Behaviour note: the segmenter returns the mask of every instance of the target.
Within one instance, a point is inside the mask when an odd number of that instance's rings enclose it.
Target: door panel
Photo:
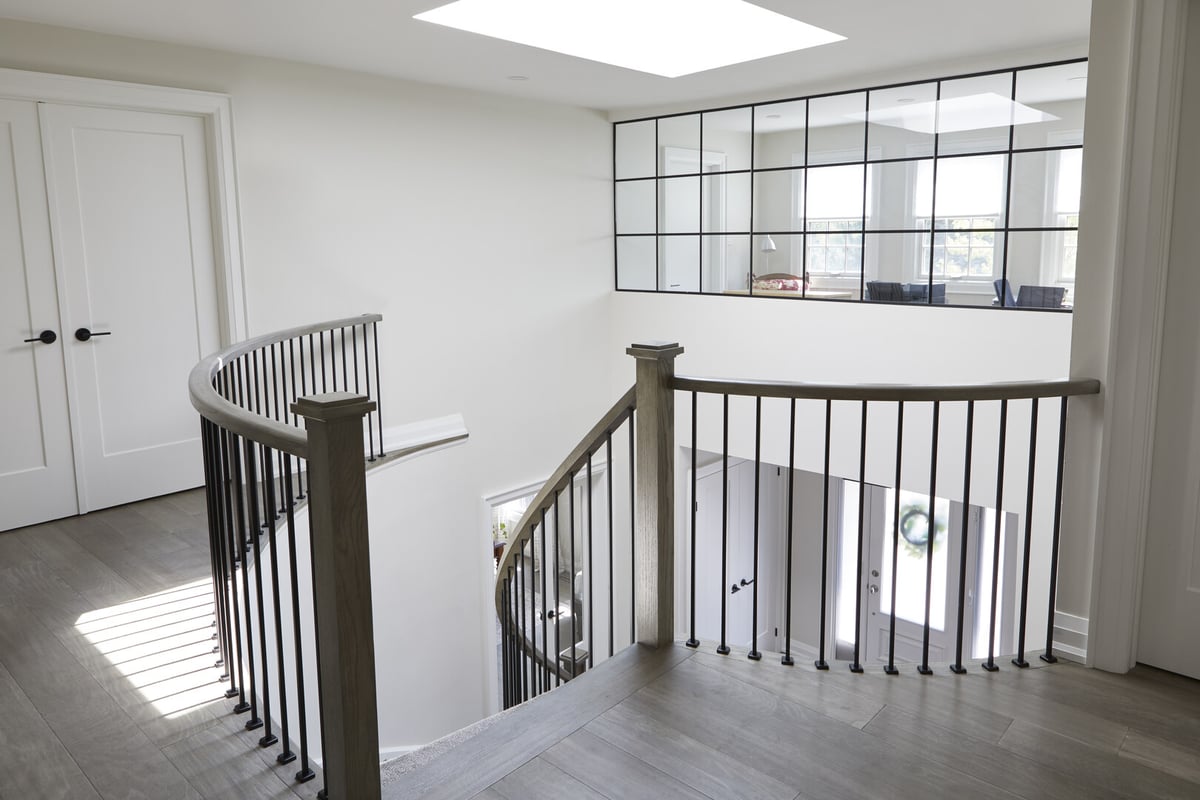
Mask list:
[[[58,307],[36,106],[33,102],[0,100],[0,332],[0,372],[4,377],[4,389],[0,394],[0,419],[4,419],[0,447],[0,531],[77,513],[77,506],[64,366],[62,329],[59,324]],[[52,344],[23,342],[49,329],[59,338]]]
[[[81,510],[92,510],[196,486],[202,482],[198,421],[186,398],[186,376],[197,360],[220,346],[204,123],[199,117],[40,104],[51,207],[63,286],[64,343],[79,423],[75,448]],[[79,341],[72,334],[79,327],[110,335]]]

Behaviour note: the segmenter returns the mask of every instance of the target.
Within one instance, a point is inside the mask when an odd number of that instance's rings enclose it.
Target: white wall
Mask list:
[[[383,409],[387,426],[461,411],[472,434],[468,444],[393,468],[385,523],[372,513],[377,637],[383,747],[421,744],[471,722],[489,710],[488,663],[494,656],[484,610],[491,604],[489,523],[482,497],[543,477],[608,405],[603,365],[611,282],[611,127],[597,112],[415,84],[310,66],[0,20],[0,66],[222,92],[232,95],[245,262],[249,331],[255,334],[305,322],[380,311]],[[537,425],[541,436],[524,436]]]

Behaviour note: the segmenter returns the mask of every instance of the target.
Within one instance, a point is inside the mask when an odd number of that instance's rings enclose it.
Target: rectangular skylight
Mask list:
[[[741,0],[461,0],[415,15],[415,19],[595,61],[667,77],[676,77],[843,40],[841,36]]]
[[[960,132],[1052,121],[1058,117],[1012,100],[995,93],[983,93],[974,95],[925,102],[869,111],[870,123],[900,128],[924,134]],[[865,113],[851,115],[860,120],[869,116]]]

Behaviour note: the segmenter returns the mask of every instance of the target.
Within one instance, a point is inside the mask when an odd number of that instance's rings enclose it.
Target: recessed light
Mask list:
[[[767,119],[780,119],[783,115],[776,113],[772,114],[766,114],[765,117]]]
[[[895,103],[902,104],[909,104],[915,102],[915,98],[907,97],[902,98],[898,98]]]
[[[525,81],[529,80],[528,76],[520,75],[511,75],[507,76],[507,80],[514,81]]]
[[[521,44],[666,77],[676,77],[839,41],[845,37],[741,0],[606,0],[600,4],[591,0],[459,0],[416,15],[416,19]]]

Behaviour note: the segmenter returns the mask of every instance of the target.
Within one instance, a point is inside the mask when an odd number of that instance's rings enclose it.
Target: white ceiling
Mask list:
[[[955,0],[754,0],[760,5],[849,37],[843,42],[672,79],[600,64],[416,21],[411,16],[442,4],[445,0],[150,0],[0,0],[0,16],[101,32],[299,61],[425,82],[462,87],[607,110],[696,102],[824,81],[840,76],[887,72],[919,64],[968,58],[983,53],[1007,52],[1086,42],[1091,0],[1010,0],[984,3]],[[508,80],[511,75],[527,76],[527,81]]]

